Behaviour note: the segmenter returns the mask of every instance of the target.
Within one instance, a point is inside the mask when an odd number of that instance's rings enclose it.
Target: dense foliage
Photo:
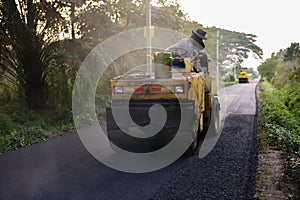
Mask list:
[[[272,144],[280,148],[296,154],[300,153],[300,134],[299,136],[300,128],[300,118],[297,111],[289,108],[290,103],[292,102],[294,98],[299,98],[299,93],[295,93],[288,96],[285,96],[290,88],[285,88],[278,90],[265,81],[262,85],[263,92],[262,97],[264,101],[262,107],[262,111],[264,115],[264,127],[268,130],[270,139]],[[300,87],[299,83],[297,87]]]
[[[45,117],[43,119],[32,111],[22,108],[9,106],[11,107],[5,107],[3,112],[0,113],[0,154],[4,153],[44,141],[50,138],[65,134],[72,130],[73,125],[67,120],[63,121],[63,120],[58,123],[50,120]],[[58,133],[57,130],[61,130]]]
[[[271,58],[267,60],[258,68],[260,73],[266,82],[262,83],[262,96],[263,100],[262,109],[263,118],[261,122],[262,131],[266,132],[267,134],[269,144],[274,147],[284,151],[289,155],[287,159],[286,167],[285,180],[294,182],[297,188],[292,192],[297,193],[296,197],[299,193],[300,178],[300,57],[299,44],[293,42],[290,47],[275,54]]]

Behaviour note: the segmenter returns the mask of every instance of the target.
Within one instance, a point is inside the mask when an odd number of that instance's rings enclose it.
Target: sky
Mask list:
[[[257,40],[256,44],[263,49],[264,53],[263,59],[266,59],[270,57],[273,52],[277,52],[281,49],[289,47],[292,42],[296,42],[300,43],[300,27],[299,23],[300,17],[300,0],[287,0],[283,1],[275,0],[205,0],[207,1],[199,0],[178,0],[179,3],[183,11],[188,15],[191,20],[194,20],[206,27],[210,27],[215,26],[219,28],[223,28],[228,30],[253,34],[257,36]],[[253,59],[246,61],[255,65],[258,62]]]

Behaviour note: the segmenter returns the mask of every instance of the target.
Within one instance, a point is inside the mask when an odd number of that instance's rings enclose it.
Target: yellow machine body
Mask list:
[[[154,138],[158,140],[167,138],[167,144],[170,139],[169,136],[173,134],[171,130],[175,130],[180,122],[181,119],[180,112],[188,112],[193,113],[193,119],[191,123],[189,131],[193,132],[191,139],[191,144],[195,140],[199,139],[199,133],[203,133],[207,129],[210,122],[213,99],[217,97],[216,77],[206,75],[202,72],[197,73],[192,71],[193,68],[189,58],[184,58],[185,68],[179,69],[172,69],[172,77],[167,79],[155,79],[152,74],[145,74],[143,78],[137,78],[138,74],[130,73],[131,78],[121,76],[114,78],[110,81],[111,91],[111,104],[115,106],[122,106],[122,102],[129,101],[132,108],[131,114],[133,118],[136,114],[136,121],[137,125],[144,125],[149,118],[148,113],[149,107],[154,104],[161,104],[166,108],[168,116],[170,116],[170,120],[165,123],[171,125],[163,129],[158,135],[162,135]],[[112,114],[111,107],[107,108],[107,122],[108,136],[116,144],[127,150],[138,152],[145,152],[130,148],[142,143],[144,148],[145,143],[135,138],[124,139],[126,134],[120,132],[117,125],[114,121]],[[180,109],[177,101],[184,102],[185,107]],[[163,147],[159,144],[158,147],[148,148],[152,151]],[[155,142],[156,145],[161,142]]]
[[[249,83],[249,76],[247,70],[247,68],[242,68],[238,76],[239,83]]]

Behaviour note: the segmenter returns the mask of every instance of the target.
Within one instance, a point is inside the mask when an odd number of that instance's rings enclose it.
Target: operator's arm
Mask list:
[[[208,58],[206,53],[202,52],[200,54],[200,61],[201,67],[208,67]]]
[[[200,60],[201,71],[205,73],[206,74],[210,73],[209,72],[208,65],[208,58],[206,53],[204,52],[200,52],[199,58]]]

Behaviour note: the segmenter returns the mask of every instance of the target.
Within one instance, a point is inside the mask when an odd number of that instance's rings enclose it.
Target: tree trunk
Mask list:
[[[26,100],[30,108],[35,109],[39,109],[44,107],[45,105],[44,92],[45,85],[43,81],[42,80],[42,65],[38,60],[34,51],[28,50],[30,51],[26,51],[22,64],[24,66],[25,84],[26,82],[25,89],[24,87],[25,91]]]
[[[21,75],[23,75],[24,82],[19,89],[24,90],[19,92],[26,101],[30,108],[35,109],[39,109],[44,107],[45,105],[44,93],[45,83],[43,82],[42,75],[44,67],[40,59],[41,54],[42,50],[42,45],[41,41],[37,35],[36,30],[36,25],[35,19],[36,11],[33,5],[33,0],[27,0],[27,21],[21,20],[26,17],[20,13],[14,0],[3,0],[3,13],[8,34],[12,37],[12,45],[15,52],[18,58],[18,66],[16,67],[20,69],[20,78],[22,78]],[[19,84],[23,81],[17,80]],[[22,101],[24,99],[19,99]]]

